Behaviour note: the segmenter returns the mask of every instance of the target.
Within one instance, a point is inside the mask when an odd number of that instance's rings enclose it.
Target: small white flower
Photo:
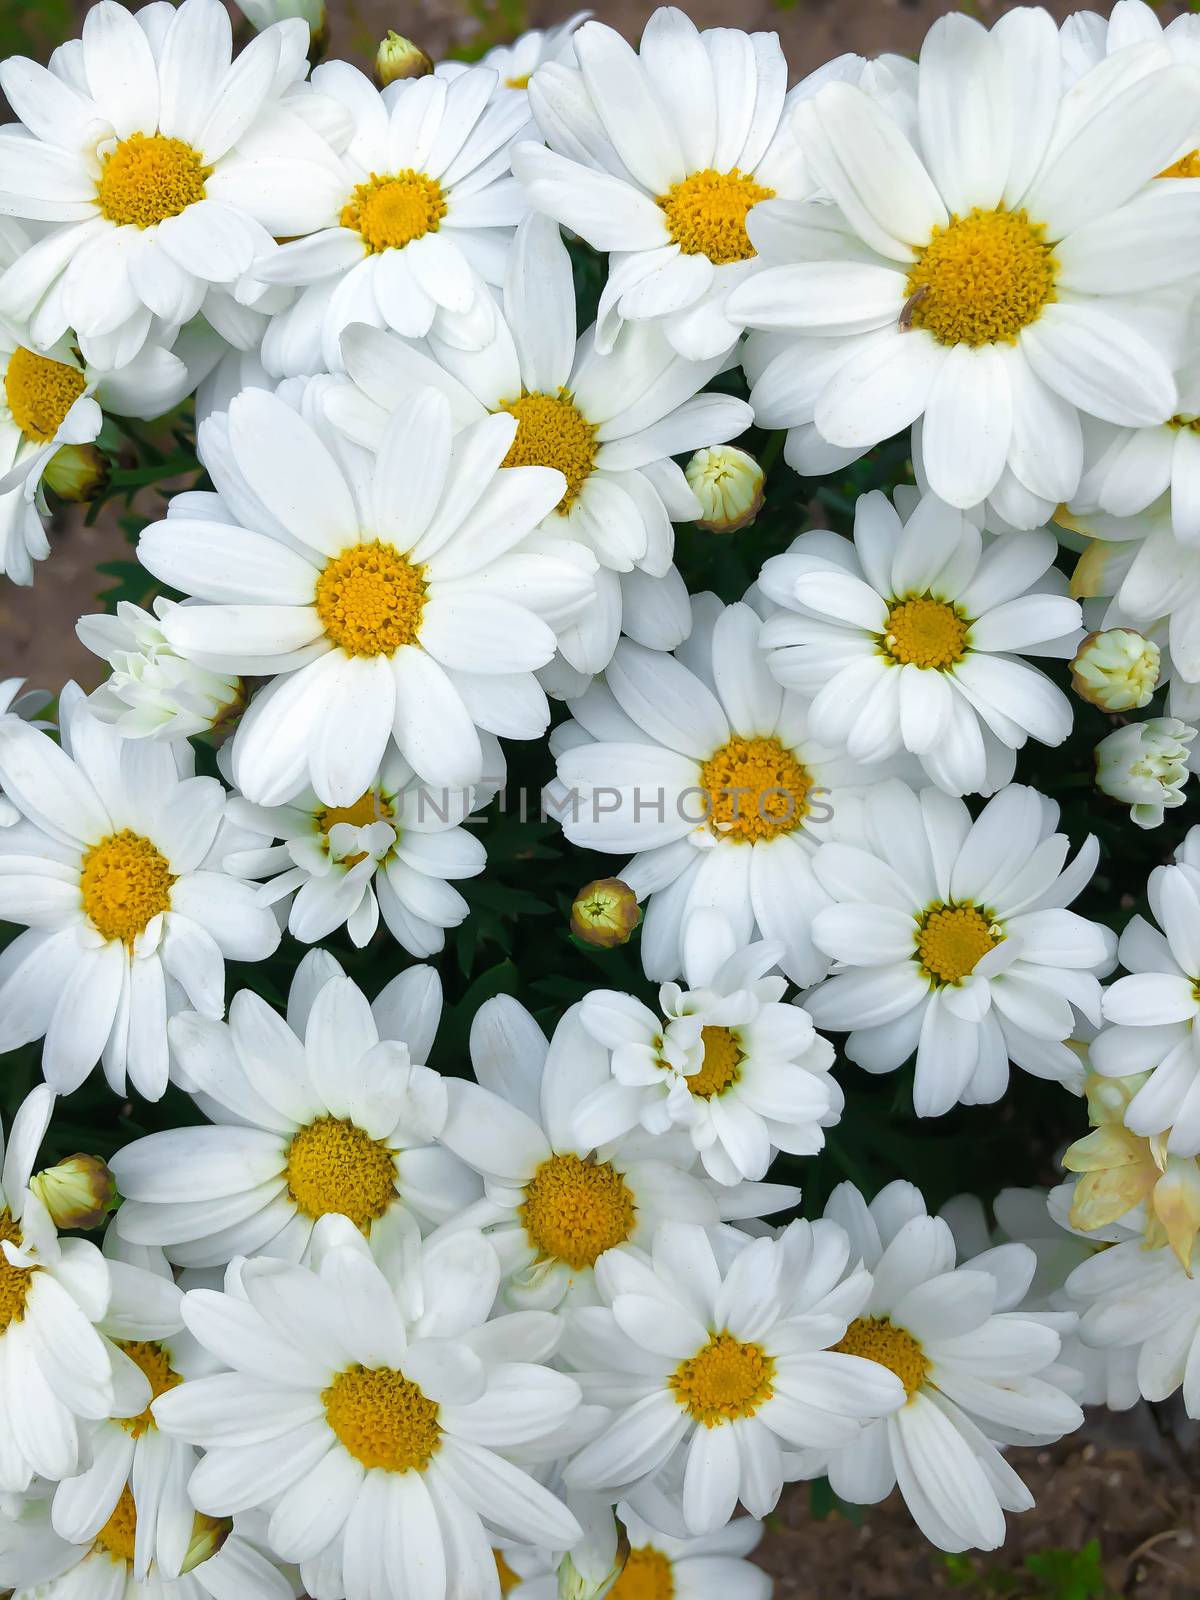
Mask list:
[[[732,445],[705,447],[696,451],[685,469],[686,481],[700,504],[699,526],[708,531],[723,533],[736,532],[752,524],[763,506],[765,475],[758,461],[747,452]]]
[[[1189,748],[1196,736],[1196,729],[1173,717],[1163,717],[1131,723],[1106,736],[1095,748],[1096,784],[1103,793],[1130,806],[1130,817],[1139,828],[1161,827],[1166,809],[1174,809],[1186,803],[1183,789],[1189,777]]]
[[[494,46],[480,58],[481,64],[493,69],[500,75],[500,88],[512,91],[525,91],[534,72],[546,62],[557,61],[574,64],[573,36],[582,23],[590,18],[592,12],[584,10],[574,13],[563,22],[546,29],[531,29],[519,35],[512,43]],[[465,69],[461,63],[450,61],[438,64],[438,75],[449,76]]]
[[[1158,684],[1161,671],[1161,651],[1154,641],[1131,629],[1111,628],[1087,635],[1071,663],[1073,689],[1080,697],[1110,713],[1141,709],[1148,705]]]

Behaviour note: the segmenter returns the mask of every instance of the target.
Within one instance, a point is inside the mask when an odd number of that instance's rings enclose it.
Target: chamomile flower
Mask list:
[[[531,738],[544,731],[550,712],[533,672],[553,658],[557,641],[545,613],[559,620],[587,602],[592,578],[578,563],[516,549],[561,497],[565,480],[556,469],[502,466],[518,427],[515,416],[490,416],[454,435],[448,401],[426,390],[395,412],[376,458],[339,461],[314,427],[279,397],[249,389],[201,428],[200,449],[222,497],[187,497],[183,511],[143,531],[138,558],[157,577],[207,603],[180,606],[163,619],[163,634],[183,657],[216,671],[273,678],[251,703],[231,743],[231,776],[243,794],[258,805],[281,805],[310,785],[324,805],[350,807],[370,788],[391,740],[420,778],[438,787],[465,789],[485,777],[480,729]]]
[[[212,1124],[153,1133],[118,1151],[111,1163],[124,1199],[117,1231],[129,1243],[159,1247],[177,1265],[201,1267],[223,1265],[236,1255],[262,1254],[298,1261],[308,1245],[316,1222],[330,1212],[346,1216],[366,1233],[390,1212],[409,1209],[428,1227],[456,1216],[480,1192],[472,1174],[436,1142],[446,1116],[446,1089],[438,1074],[422,1064],[435,1034],[442,999],[436,973],[413,966],[390,982],[372,1004],[324,952],[312,952],[300,965],[291,988],[287,1021],[249,989],[234,996],[227,1025],[188,1012],[172,1021],[171,1036],[179,1072]]]
[[[192,1499],[208,1515],[226,1516],[251,1507],[269,1508],[269,1544],[281,1557],[299,1563],[306,1590],[318,1600],[400,1600],[418,1593],[434,1600],[459,1594],[499,1600],[499,1578],[485,1526],[520,1542],[566,1548],[581,1534],[579,1524],[564,1504],[506,1457],[506,1452],[552,1432],[580,1403],[576,1381],[545,1365],[558,1338],[553,1318],[490,1317],[501,1276],[497,1253],[476,1229],[422,1242],[395,1212],[368,1243],[347,1219],[327,1216],[319,1227],[319,1253],[313,1269],[262,1259],[230,1268],[223,1292],[192,1290],[184,1301],[185,1320],[200,1342],[232,1370],[173,1390],[156,1404],[159,1426],[206,1449],[189,1485]]]
[[[632,996],[612,990],[595,990],[582,1001],[581,1020],[588,1033],[611,1051],[612,1079],[580,1104],[581,1122],[595,1116],[621,1132],[638,1124],[654,1135],[676,1125],[687,1129],[709,1175],[725,1185],[764,1177],[776,1149],[809,1156],[824,1147],[824,1128],[837,1122],[844,1101],[829,1072],[835,1054],[801,1007],[781,1004],[787,980],[771,975],[783,952],[782,946],[761,941],[738,949],[729,923],[719,912],[701,909],[691,913],[684,931],[684,986],[664,983],[659,993],[660,1016]]]
[[[903,520],[885,496],[876,490],[857,501],[853,542],[822,530],[800,535],[787,553],[767,560],[759,579],[763,592],[786,609],[766,621],[761,638],[773,674],[787,689],[814,696],[808,716],[813,735],[868,764],[904,749],[918,756],[927,776],[950,794],[993,793],[1013,778],[1016,753],[1031,736],[1053,747],[1070,734],[1073,712],[1066,696],[1022,656],[1033,654],[1071,658],[1082,636],[1080,607],[1065,594],[1066,580],[1052,568],[1058,544],[1050,530],[985,536],[968,517],[927,493]]]
[[[1154,182],[1194,138],[1200,76],[1152,49],[1100,65],[1064,94],[1058,29],[1044,10],[1018,7],[989,30],[962,13],[940,17],[927,34],[920,57],[917,127],[908,134],[893,114],[852,83],[830,83],[795,109],[794,135],[825,198],[819,206],[772,203],[750,217],[748,227],[764,268],[732,292],[730,316],[783,338],[769,344],[751,396],[761,424],[795,429],[788,456],[801,470],[830,471],[921,418],[920,452],[930,488],[954,506],[972,508],[1012,477],[1024,492],[1053,505],[1075,494],[1083,465],[1081,414],[1133,428],[1163,423],[1177,408],[1171,320],[1154,314],[1154,296],[1190,275],[1200,235],[1200,198],[1186,187]]]
[[[30,1177],[53,1110],[54,1096],[44,1084],[28,1094],[13,1119],[6,1147],[0,1130],[0,1491],[22,1494],[35,1474],[55,1481],[77,1472],[87,1460],[82,1435],[88,1422],[109,1416],[114,1403],[114,1373],[108,1349],[96,1325],[109,1308],[110,1278],[104,1258],[91,1242],[59,1237],[43,1204],[30,1190]]]
[[[0,956],[0,1050],[45,1037],[41,1066],[50,1085],[64,1094],[78,1087],[100,1059],[110,1086],[124,1096],[130,1083],[149,1099],[160,1098],[168,1081],[167,1017],[189,1004],[211,1019],[224,1014],[224,960],[260,961],[278,946],[280,932],[272,911],[256,904],[255,890],[221,870],[221,859],[240,842],[251,843],[224,818],[226,795],[218,780],[193,776],[193,753],[186,744],[127,740],[92,715],[73,684],[60,699],[60,747],[47,734],[13,718],[0,719],[0,786],[22,819],[0,833],[0,914],[27,927]]]
[[[0,66],[0,83],[21,124],[5,129],[0,145],[0,205],[7,215],[54,224],[0,279],[0,310],[10,321],[31,322],[38,348],[50,349],[72,329],[87,361],[118,369],[137,355],[154,326],[172,333],[196,314],[212,288],[227,292],[271,243],[271,233],[298,234],[317,225],[320,215],[295,148],[305,126],[282,102],[286,91],[304,74],[308,28],[298,20],[280,23],[261,34],[233,61],[230,17],[218,0],[185,0],[174,13],[132,12],[111,0],[100,0],[86,15],[81,40],[63,47],[48,70],[19,55]]]
[[[809,700],[777,684],[759,647],[760,618],[747,603],[721,607],[712,596],[698,596],[693,633],[674,657],[622,640],[603,679],[569,704],[575,720],[555,729],[551,743],[557,758],[557,779],[547,790],[546,807],[572,843],[609,853],[635,853],[618,874],[647,904],[641,944],[642,963],[651,979],[671,979],[682,973],[683,931],[689,912],[706,905],[723,911],[741,945],[756,936],[784,945],[780,967],[795,983],[813,983],[827,971],[828,959],[811,941],[811,918],[829,899],[812,872],[812,854],[827,828],[849,827],[861,789],[896,769],[884,764],[869,769],[816,738],[809,721]]]
[[[747,1183],[719,1190],[692,1173],[696,1154],[685,1133],[613,1132],[602,1113],[590,1114],[588,1099],[609,1082],[608,1051],[586,1031],[578,1005],[564,1014],[549,1044],[529,1012],[508,997],[496,997],[479,1008],[471,1029],[471,1055],[477,1081],[446,1080],[449,1111],[440,1141],[483,1176],[485,1196],[462,1220],[486,1228],[508,1275],[505,1295],[513,1304],[538,1308],[595,1301],[594,1272],[599,1259],[619,1246],[648,1243],[660,1220],[714,1224],[722,1217],[744,1217],[782,1209],[798,1198],[798,1191],[783,1185]]]
[[[876,1504],[898,1486],[914,1520],[932,1544],[949,1551],[998,1548],[1005,1538],[1004,1512],[1029,1510],[1034,1500],[996,1445],[1050,1442],[1082,1425],[1079,1406],[1053,1380],[1062,1341],[1055,1323],[1073,1326],[1072,1316],[1019,1310],[1038,1264],[1033,1250],[1021,1243],[1003,1244],[957,1264],[953,1232],[943,1219],[928,1216],[919,1190],[900,1180],[884,1188],[869,1205],[849,1182],[835,1188],[825,1212],[849,1234],[851,1259],[860,1259],[872,1279],[869,1297],[836,1348],[879,1364],[900,1379],[905,1397],[900,1407],[841,1448],[809,1451],[797,1464],[805,1478],[825,1473],[836,1494],[853,1503]]]
[[[566,480],[565,493],[538,530],[552,552],[559,540],[580,543],[599,563],[596,598],[561,637],[560,648],[571,667],[591,675],[606,667],[621,631],[654,648],[672,648],[684,638],[690,618],[674,602],[681,581],[672,569],[674,522],[696,520],[703,509],[672,456],[741,435],[754,419],[748,404],[732,396],[700,392],[725,363],[723,356],[695,363],[676,354],[657,326],[629,325],[608,354],[598,353],[590,327],[576,339],[576,305],[570,258],[554,222],[537,216],[522,223],[509,254],[494,337],[482,351],[467,350],[432,333],[425,348],[402,344],[368,328],[349,329],[343,344],[347,369],[361,392],[331,396],[327,407],[336,420],[341,414],[359,442],[375,447],[392,412],[419,388],[435,384],[449,397],[457,426],[474,424],[490,413],[512,415],[519,425],[505,464],[556,468]]]
[[[870,1274],[856,1266],[839,1282],[848,1263],[849,1240],[834,1224],[794,1223],[778,1239],[750,1238],[723,1261],[704,1227],[665,1224],[654,1234],[651,1251],[613,1250],[596,1267],[602,1307],[567,1313],[562,1357],[579,1371],[585,1399],[612,1406],[616,1414],[607,1428],[574,1456],[563,1473],[567,1485],[619,1491],[653,1481],[684,1457],[681,1515],[690,1534],[708,1534],[728,1523],[739,1500],[756,1517],[772,1511],[785,1481],[784,1451],[850,1444],[864,1427],[904,1404],[904,1388],[895,1373],[836,1347],[871,1294]]]
[[[918,794],[896,781],[871,791],[864,802],[864,843],[823,845],[812,865],[817,880],[836,904],[816,914],[812,937],[837,964],[833,975],[804,998],[817,1028],[849,1031],[846,1054],[869,1072],[890,1072],[916,1052],[914,1103],[919,1116],[941,1115],[957,1103],[992,1103],[1008,1086],[1010,1060],[1026,1071],[1080,1089],[1081,1060],[1067,1043],[1076,1030],[1076,1011],[1098,1024],[1101,992],[1097,974],[1111,969],[1117,941],[1107,929],[1065,909],[1089,881],[1098,857],[1098,841],[1091,835],[1068,866],[1068,837],[1054,831],[1059,808],[1031,788],[1011,784],[991,800],[973,823],[966,804],[931,788]]]

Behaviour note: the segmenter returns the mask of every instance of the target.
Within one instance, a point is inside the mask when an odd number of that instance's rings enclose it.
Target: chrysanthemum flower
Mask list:
[[[950,794],[994,793],[1013,777],[1016,755],[1030,735],[1049,745],[1061,744],[1073,726],[1070,700],[1038,670],[1021,659],[1027,654],[1071,658],[1081,637],[1081,609],[1066,594],[1066,580],[1052,568],[1058,545],[1050,531],[983,535],[968,518],[933,495],[922,496],[903,521],[884,495],[874,491],[857,501],[853,543],[823,530],[801,534],[787,553],[767,560],[759,578],[763,593],[787,609],[768,619],[761,637],[773,675],[788,688],[814,697],[808,716],[813,735],[867,764],[906,750],[918,756],[927,775]]]
[[[891,782],[865,797],[863,844],[824,844],[812,863],[816,879],[836,904],[816,914],[812,937],[838,963],[834,974],[804,998],[818,1028],[849,1031],[846,1054],[869,1072],[893,1071],[916,1052],[914,1104],[920,1116],[941,1115],[957,1103],[991,1103],[1007,1089],[1010,1060],[1029,1072],[1079,1089],[1083,1080],[1080,1059],[1067,1043],[1076,1029],[1075,1011],[1098,1024],[1101,993],[1097,974],[1111,969],[1117,942],[1108,929],[1065,909],[1091,878],[1099,854],[1093,835],[1066,866],[1069,840],[1055,829],[1059,808],[1031,788],[1011,784],[991,800],[974,823],[965,804],[931,788],[918,793]]]
[[[161,1097],[168,1080],[167,1018],[188,1004],[212,1019],[224,1014],[224,960],[260,961],[277,947],[280,931],[271,910],[258,906],[254,889],[223,872],[220,864],[226,851],[251,842],[225,819],[225,792],[217,779],[192,777],[192,752],[188,745],[126,740],[91,714],[74,684],[60,698],[60,747],[46,734],[14,718],[0,719],[0,786],[23,820],[0,832],[0,914],[27,927],[0,957],[0,1048],[8,1049],[46,1035],[41,1061],[48,1083],[64,1094],[78,1087],[99,1059],[112,1089],[124,1095],[128,1081],[149,1099]]]

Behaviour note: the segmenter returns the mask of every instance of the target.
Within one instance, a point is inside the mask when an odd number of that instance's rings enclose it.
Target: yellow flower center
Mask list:
[[[884,1366],[900,1378],[910,1399],[924,1385],[930,1365],[919,1343],[906,1331],[893,1325],[886,1318],[860,1317],[852,1322],[842,1340],[831,1348],[838,1352],[863,1358]]]
[[[151,1386],[151,1398],[143,1412],[136,1416],[118,1419],[122,1427],[136,1439],[141,1437],[145,1432],[157,1426],[150,1407],[160,1395],[168,1392],[183,1381],[181,1375],[174,1371],[161,1345],[155,1341],[117,1341],[119,1347],[143,1372]]]
[[[512,76],[505,79],[505,87],[516,90],[528,89],[531,74],[521,74],[523,75]]]
[[[652,1546],[632,1548],[619,1576],[609,1592],[608,1600],[673,1600],[675,1589],[671,1560],[664,1554]]]
[[[370,1223],[383,1216],[396,1199],[396,1165],[393,1153],[350,1121],[324,1116],[300,1129],[293,1138],[288,1153],[286,1170],[289,1193],[303,1214],[314,1220],[331,1213],[345,1216],[364,1232]]]
[[[921,668],[946,669],[964,657],[969,625],[950,604],[925,596],[895,601],[890,609],[881,645],[883,653],[898,665],[913,664]]]
[[[702,765],[698,786],[707,798],[709,819],[729,838],[742,842],[760,842],[798,828],[808,810],[807,795],[812,785],[811,775],[777,737],[747,738],[736,735]]]
[[[597,448],[595,426],[587,421],[564,390],[555,396],[537,392],[524,394],[518,399],[502,402],[498,409],[518,418],[517,433],[502,465],[506,467],[535,465],[557,468],[567,480],[567,488],[556,509],[564,514],[570,510],[592,471]]]
[[[941,345],[952,346],[962,343],[975,347],[996,342],[1013,343],[1021,330],[1034,322],[1046,304],[1055,300],[1057,262],[1044,237],[1044,224],[1030,222],[1025,211],[974,209],[964,217],[953,215],[945,228],[936,227],[928,244],[917,249],[917,262],[909,273],[906,290],[910,300],[906,311],[912,326],[928,330]]]
[[[80,884],[84,910],[93,925],[106,940],[120,940],[130,947],[152,919],[170,908],[170,890],[176,880],[165,858],[151,840],[126,828],[105,838],[87,850],[83,857]]]
[[[1155,176],[1159,178],[1195,178],[1200,177],[1200,150],[1193,149],[1171,165]]]
[[[10,357],[4,380],[5,394],[16,425],[27,438],[44,444],[53,440],[72,406],[86,388],[85,374],[75,367],[20,346]]]
[[[399,1371],[388,1368],[370,1369],[358,1366],[339,1372],[321,1395],[328,1423],[346,1450],[366,1468],[400,1473],[424,1469],[438,1449],[441,1435],[438,1421],[439,1407]]]
[[[392,655],[396,650],[416,640],[427,590],[422,568],[412,564],[389,543],[378,541],[352,546],[327,564],[316,583],[315,607],[328,638],[350,656]]]
[[[701,1071],[686,1078],[687,1087],[693,1096],[706,1099],[719,1095],[739,1081],[741,1063],[744,1057],[738,1041],[729,1029],[722,1026],[706,1026],[702,1028],[703,1058]]]
[[[320,831],[328,838],[333,827],[340,823],[346,823],[358,828],[365,828],[378,821],[391,821],[394,816],[394,808],[379,790],[368,790],[356,801],[346,807],[328,807],[316,812],[315,817]],[[359,851],[346,856],[333,858],[341,865],[349,869],[366,858],[367,852]]]
[[[94,1550],[106,1552],[113,1560],[133,1565],[135,1551],[136,1521],[136,1509],[131,1489],[127,1484],[122,1490],[119,1500],[111,1515],[95,1537]]]
[[[710,1334],[709,1342],[695,1355],[682,1362],[668,1381],[679,1403],[699,1422],[710,1428],[728,1421],[751,1416],[773,1393],[774,1360],[757,1344],[740,1342],[727,1331]]]
[[[980,959],[1003,940],[1004,936],[992,920],[970,905],[936,905],[928,909],[921,921],[916,956],[923,973],[938,984],[955,984],[971,973]]]
[[[573,1154],[555,1155],[543,1162],[526,1188],[519,1214],[528,1236],[541,1257],[561,1261],[576,1271],[591,1267],[602,1253],[627,1241],[634,1227],[635,1200],[620,1174],[608,1162],[588,1162]]]
[[[178,214],[204,198],[206,179],[212,174],[197,151],[183,140],[158,134],[150,136],[134,132],[103,158],[102,172],[97,187],[100,212],[117,226],[132,225],[144,230]]]
[[[15,1266],[9,1262],[4,1252],[0,1248],[0,1336],[12,1325],[23,1320],[25,1306],[35,1269]],[[7,1208],[0,1210],[0,1243],[6,1242],[20,1248],[23,1241],[21,1229]]]
[[[340,214],[340,225],[360,233],[367,253],[372,254],[403,247],[430,232],[438,231],[441,219],[446,215],[447,205],[440,184],[435,180],[413,169],[406,169],[393,175],[380,176],[373,173],[368,182],[356,186]]]
[[[773,198],[775,191],[759,184],[735,167],[725,174],[709,169],[694,173],[671,187],[667,193],[656,198],[665,215],[671,236],[684,254],[703,254],[716,265],[745,260],[757,255],[746,230],[746,218],[750,209],[761,201]]]
[[[521,1581],[520,1576],[514,1572],[507,1562],[502,1551],[494,1548],[492,1552],[496,1564],[501,1596],[507,1596]]]

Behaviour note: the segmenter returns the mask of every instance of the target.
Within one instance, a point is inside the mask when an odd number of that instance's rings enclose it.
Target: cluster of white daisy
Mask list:
[[[23,584],[48,551],[46,493],[83,497],[104,481],[111,418],[154,419],[191,397],[201,480],[140,534],[138,561],[170,594],[77,625],[110,677],[56,704],[0,684],[0,917],[25,928],[0,951],[0,1051],[38,1043],[44,1079],[15,1115],[0,1183],[0,1587],[28,1600],[601,1600],[766,1600],[771,1583],[747,1558],[785,1484],[822,1476],[849,1503],[900,1495],[931,1543],[994,1549],[1031,1496],[1003,1452],[1073,1431],[1086,1404],[1200,1394],[1200,831],[1194,827],[1122,936],[1072,909],[1100,861],[1094,836],[1071,848],[1054,801],[1013,777],[1026,744],[1063,745],[1078,707],[1036,659],[1116,720],[1097,752],[1097,783],[1147,828],[1181,805],[1200,753],[1200,301],[1200,18],[1161,25],[1141,0],[1057,24],[1040,8],[938,20],[915,61],[840,57],[791,88],[778,39],[655,11],[638,46],[580,16],[465,66],[386,40],[373,81],[345,61],[308,66],[321,5],[255,0],[256,37],[238,54],[221,0],[99,1],[45,68],[18,56],[0,66],[17,122],[0,129],[0,572]],[[486,1000],[470,1026],[471,1077],[429,1068],[443,1000],[434,958],[471,909],[454,883],[488,871],[476,818],[506,785],[505,741],[547,738],[556,771],[542,802],[569,842],[622,860],[575,903],[575,931],[636,946],[655,1000],[596,986],[546,1034],[515,998]],[[1086,1097],[1094,1130],[1067,1151],[1068,1185],[1001,1195],[992,1233],[977,1200],[932,1215],[911,1183],[834,1189],[822,1216],[780,1224],[800,1191],[769,1179],[775,1156],[814,1157],[846,1109],[829,1034],[869,1074],[914,1067],[917,1115],[1000,1101],[1013,1066]],[[851,537],[816,527],[767,560],[741,600],[690,591],[674,560],[676,524],[733,533],[762,509],[767,473],[734,439],[776,429],[786,471],[820,478],[906,433],[917,486],[858,498]],[[183,1091],[202,1120],[37,1171],[56,1096],[76,1092],[99,1063],[116,1101]],[[338,932],[403,969],[371,998],[319,944]],[[608,257],[594,323],[581,329],[571,250]],[[226,988],[284,947],[287,999]]]

